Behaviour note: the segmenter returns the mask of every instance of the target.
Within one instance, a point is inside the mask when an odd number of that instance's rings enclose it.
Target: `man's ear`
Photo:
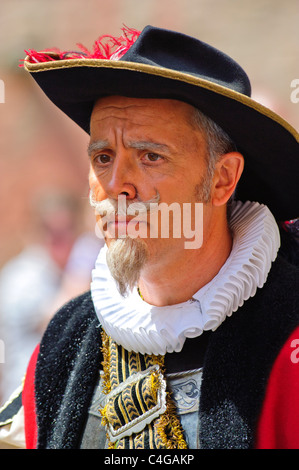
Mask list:
[[[244,159],[242,155],[238,152],[229,152],[231,153],[224,154],[217,163],[215,169],[211,198],[212,204],[216,206],[220,206],[226,203],[229,199],[233,193],[240,178],[243,171],[244,165]]]

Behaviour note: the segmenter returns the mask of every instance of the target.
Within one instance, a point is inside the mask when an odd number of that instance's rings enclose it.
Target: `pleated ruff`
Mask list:
[[[136,288],[125,298],[121,296],[106,264],[106,247],[101,250],[92,274],[91,292],[94,306],[100,322],[107,334],[118,344],[128,350],[146,354],[164,355],[168,352],[180,352],[186,339],[199,336],[204,331],[217,329],[225,319],[238,309],[246,300],[255,295],[257,288],[261,288],[265,283],[272,264],[276,257],[280,244],[279,229],[273,216],[267,207],[258,203],[248,201],[244,203],[238,201],[233,204],[230,219],[230,225],[233,235],[233,246],[230,255],[216,276],[205,286],[195,293],[191,299],[179,304],[162,307],[155,307],[142,300]]]

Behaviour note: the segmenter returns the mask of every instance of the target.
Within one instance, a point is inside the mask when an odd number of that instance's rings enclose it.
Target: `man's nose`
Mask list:
[[[138,182],[137,172],[137,163],[129,156],[127,152],[120,152],[116,157],[113,163],[110,179],[108,183],[107,190],[108,196],[114,199],[117,199],[119,195],[125,195],[127,199],[135,199],[137,196],[137,191],[136,186]]]

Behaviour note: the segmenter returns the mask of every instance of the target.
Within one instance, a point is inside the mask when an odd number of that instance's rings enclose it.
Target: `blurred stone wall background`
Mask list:
[[[148,24],[177,30],[197,37],[227,52],[243,66],[251,78],[254,96],[279,113],[295,127],[299,128],[299,104],[290,102],[291,81],[299,77],[298,53],[299,47],[299,0],[101,0],[0,0],[0,78],[5,84],[5,102],[0,105],[0,267],[23,247],[32,224],[31,203],[35,193],[44,188],[61,188],[75,194],[85,205],[88,193],[87,182],[88,161],[86,156],[87,136],[73,124],[44,97],[32,80],[18,65],[26,48],[41,49],[56,46],[62,49],[73,49],[79,41],[90,48],[97,37],[105,33],[119,35],[122,24],[139,29]]]

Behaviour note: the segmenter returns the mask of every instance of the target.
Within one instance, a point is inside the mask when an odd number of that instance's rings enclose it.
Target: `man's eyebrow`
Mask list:
[[[98,141],[90,142],[87,149],[87,151],[89,156],[91,156],[93,152],[105,149],[105,148],[109,147],[109,145],[108,141],[104,140],[96,140]]]
[[[168,146],[164,144],[151,141],[132,141],[128,143],[128,147],[129,147],[140,150],[149,150],[162,151],[166,152],[170,150]]]
[[[151,141],[129,141],[127,147],[132,148],[139,150],[145,150],[158,151],[169,152],[169,149],[170,150],[168,146],[164,144]],[[88,146],[88,155],[91,156],[93,152],[97,151],[102,150],[109,147],[109,142],[105,140],[96,140],[98,141],[91,142]]]

